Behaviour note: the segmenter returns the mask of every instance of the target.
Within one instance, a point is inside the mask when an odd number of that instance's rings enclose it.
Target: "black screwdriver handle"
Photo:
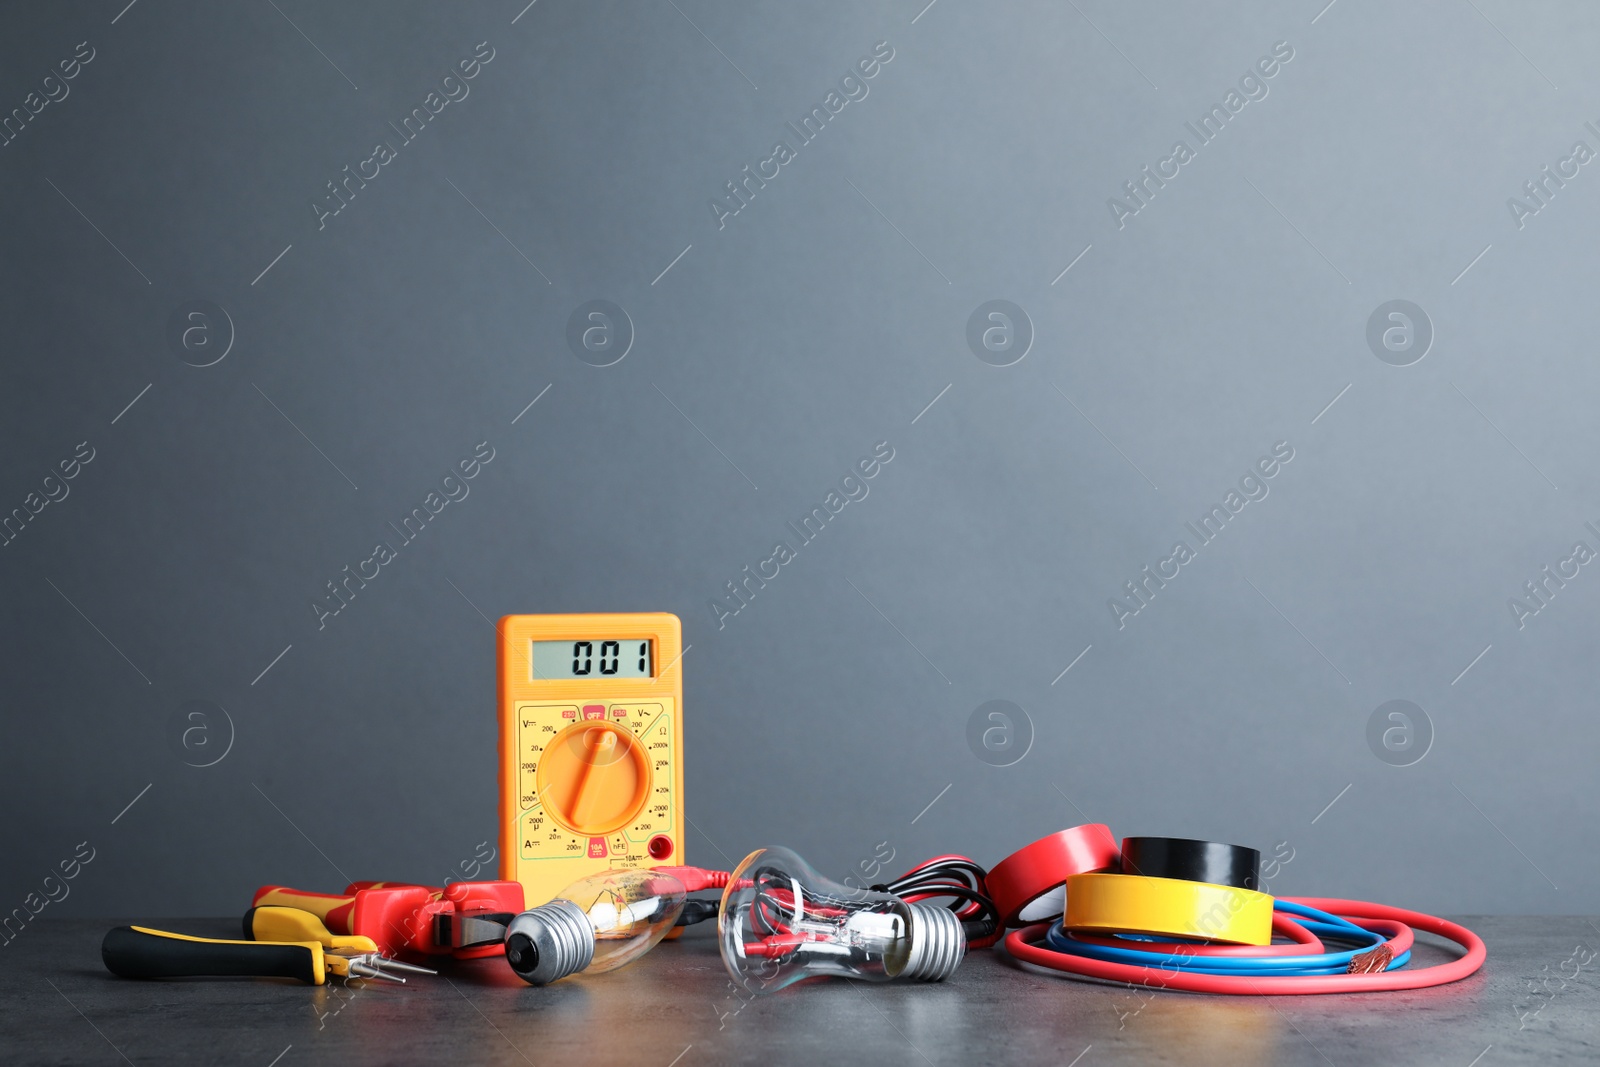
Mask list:
[[[205,939],[140,927],[124,926],[111,929],[102,942],[102,958],[109,971],[124,978],[160,978],[210,976],[243,976],[291,978],[319,986],[326,980],[321,946],[314,943],[280,943]]]

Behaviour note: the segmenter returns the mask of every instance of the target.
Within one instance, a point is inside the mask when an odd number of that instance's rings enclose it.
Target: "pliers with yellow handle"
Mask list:
[[[217,976],[286,977],[317,985],[326,983],[328,975],[379,978],[403,983],[405,979],[392,971],[434,974],[431,970],[391,959],[378,953],[372,941],[364,937],[331,935],[314,915],[285,907],[254,908],[246,917],[246,931],[252,940],[211,939],[137,926],[118,927],[108,932],[102,944],[102,958],[110,972],[126,978],[151,978]]]

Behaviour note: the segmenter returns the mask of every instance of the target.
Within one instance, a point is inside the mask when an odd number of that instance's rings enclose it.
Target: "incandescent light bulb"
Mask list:
[[[661,871],[616,869],[578,880],[550,902],[517,915],[506,929],[505,956],[513,971],[532,985],[543,985],[581,971],[600,973],[621,967],[647,952],[671,930],[683,908],[689,890],[677,877]]]
[[[772,992],[809,976],[836,975],[878,981],[900,979],[943,980],[955,970],[966,952],[966,935],[956,914],[946,908],[907,902],[892,894],[848,887],[822,877],[794,852],[785,848],[770,848],[751,853],[732,874],[724,891],[718,923],[722,960],[735,981],[752,992]]]

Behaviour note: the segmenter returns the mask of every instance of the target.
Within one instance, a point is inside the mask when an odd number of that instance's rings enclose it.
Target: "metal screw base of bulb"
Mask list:
[[[954,913],[947,908],[912,903],[907,906],[911,915],[910,932],[910,959],[898,978],[928,981],[942,981],[956,969],[964,957],[966,946],[966,936],[960,921]]]
[[[585,912],[570,900],[558,899],[521,913],[510,923],[506,933],[506,958],[514,971],[531,985],[544,985],[583,970],[592,962],[596,941],[595,931]]]

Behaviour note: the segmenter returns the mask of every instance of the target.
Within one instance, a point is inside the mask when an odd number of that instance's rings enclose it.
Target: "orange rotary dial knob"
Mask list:
[[[547,746],[537,768],[537,793],[549,815],[570,832],[589,837],[604,836],[624,827],[644,809],[648,799],[650,782],[649,765],[645,750],[629,729],[606,722],[586,721],[573,724],[556,735]]]

